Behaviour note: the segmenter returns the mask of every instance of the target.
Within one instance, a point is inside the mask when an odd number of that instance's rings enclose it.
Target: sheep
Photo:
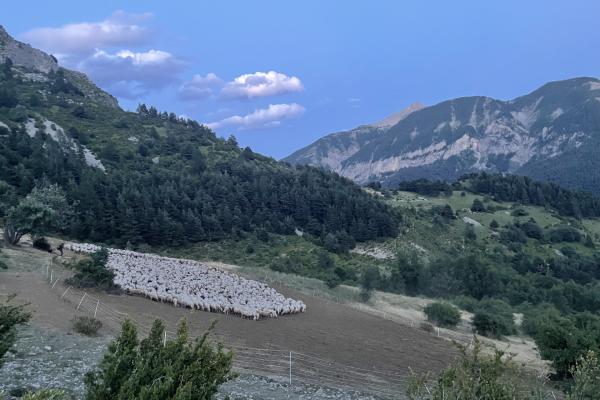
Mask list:
[[[273,318],[281,315],[305,312],[307,307],[303,302],[285,297],[273,289],[260,282],[243,278],[231,273],[207,266],[197,261],[164,257],[153,254],[139,253],[127,250],[109,249],[107,267],[115,273],[114,282],[128,293],[142,295],[155,301],[167,302],[177,306],[207,311],[236,314],[248,319]],[[98,251],[101,247],[91,244],[68,243],[64,247],[77,252],[88,253]]]

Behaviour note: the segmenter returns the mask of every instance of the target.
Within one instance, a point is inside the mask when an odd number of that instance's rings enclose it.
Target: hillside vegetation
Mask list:
[[[244,237],[245,233],[255,231],[288,235],[298,230],[307,232],[322,240],[329,234],[344,247],[351,248],[355,242],[395,235],[397,223],[388,206],[369,196],[352,183],[334,174],[307,167],[291,167],[255,153],[249,148],[241,149],[233,137],[226,140],[217,137],[211,130],[195,122],[141,104],[136,113],[126,112],[106,101],[107,95],[76,74],[64,69],[51,70],[48,74],[36,73],[13,65],[8,58],[0,67],[0,218],[37,185],[56,183],[64,190],[68,202],[74,208],[69,221],[58,233],[81,240],[128,245],[173,245]]]

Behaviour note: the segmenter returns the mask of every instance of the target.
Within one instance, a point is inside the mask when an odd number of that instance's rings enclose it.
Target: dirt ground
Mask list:
[[[134,296],[99,293],[89,293],[100,300],[102,305],[129,315],[145,325],[150,325],[155,318],[164,319],[169,330],[174,330],[178,322],[185,317],[190,325],[192,335],[202,334],[214,319],[218,321],[214,333],[227,344],[257,348],[269,348],[308,354],[353,367],[406,374],[410,368],[416,371],[436,371],[445,367],[454,357],[456,353],[453,345],[447,341],[416,328],[412,328],[347,306],[304,295],[285,287],[274,287],[287,296],[305,301],[307,308],[307,313],[257,321],[243,319],[237,316],[218,314],[180,308]],[[74,301],[66,301],[60,297],[64,290],[62,280],[52,289],[44,275],[44,267],[49,261],[49,256],[24,246],[18,250],[5,250],[9,257],[25,267],[0,272],[0,294],[16,293],[18,301],[30,303],[30,308],[34,313],[33,324],[41,327],[67,332],[71,330],[71,320],[76,313]],[[66,277],[69,271],[54,264],[54,276]],[[114,334],[117,326],[108,324],[103,334]],[[97,317],[103,320],[102,309]]]

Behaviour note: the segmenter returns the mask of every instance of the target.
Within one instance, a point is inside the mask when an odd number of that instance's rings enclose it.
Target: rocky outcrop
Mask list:
[[[56,71],[59,67],[56,58],[30,46],[30,45],[15,40],[7,33],[3,26],[0,25],[0,63],[4,63],[7,58],[10,58],[14,65],[33,71],[40,72],[47,74],[51,71]]]
[[[57,59],[53,56],[32,47],[30,45],[16,40],[8,34],[4,27],[0,25],[0,63],[4,63],[8,59],[12,60],[13,65],[20,73],[22,77],[29,80],[40,81],[46,80],[49,73],[54,72],[61,68],[58,63]],[[100,89],[84,74],[80,72],[68,70],[63,68],[68,79],[89,99],[109,107],[118,107],[118,102],[116,98]]]

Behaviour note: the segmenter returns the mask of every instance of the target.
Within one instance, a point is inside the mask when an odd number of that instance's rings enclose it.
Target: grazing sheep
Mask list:
[[[117,249],[109,249],[107,267],[115,273],[114,283],[130,293],[142,295],[156,301],[164,301],[179,306],[207,311],[237,314],[245,318],[257,320],[263,317],[275,317],[286,314],[302,313],[307,309],[303,302],[288,298],[262,283],[244,278],[218,269],[209,267],[196,261],[163,257],[157,255]],[[65,248],[82,253],[90,253],[98,251],[101,247],[91,244],[67,243]]]

